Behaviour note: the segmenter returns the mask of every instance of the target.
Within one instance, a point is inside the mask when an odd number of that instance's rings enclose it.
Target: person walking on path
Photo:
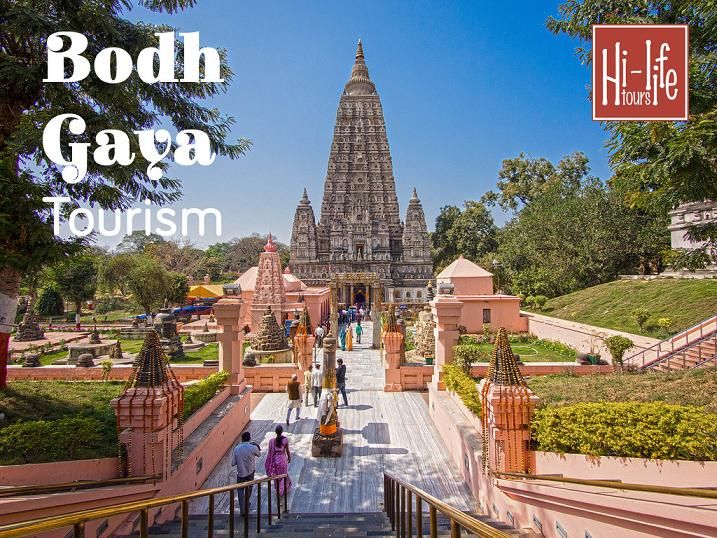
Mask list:
[[[355,329],[356,335],[356,340],[357,344],[361,344],[361,338],[363,330],[361,325],[359,321]]]
[[[320,400],[322,389],[322,374],[320,370],[320,364],[317,364],[312,373],[312,387],[313,401],[314,407],[318,407],[318,401]]]
[[[295,419],[296,421],[300,420],[301,399],[300,390],[300,385],[296,374],[293,374],[290,381],[287,384],[286,390],[288,395],[288,400],[289,400],[287,409],[286,424],[288,427],[292,408],[296,410],[296,414]]]
[[[237,483],[244,483],[254,480],[256,468],[256,460],[260,456],[261,452],[258,444],[251,441],[251,436],[250,432],[244,431],[241,437],[241,443],[236,446],[232,452],[231,465],[237,469]],[[250,505],[252,486],[248,486],[237,490],[237,494],[239,503],[239,510],[241,515],[246,517],[244,510],[245,495],[249,498],[247,505]]]
[[[323,344],[323,339],[325,334],[325,330],[322,325],[319,325],[314,331],[316,339],[316,347],[321,348]]]
[[[346,326],[342,325],[339,330],[339,342],[341,350],[344,351],[346,350]]]
[[[313,365],[310,364],[304,372],[304,405],[308,406],[309,395],[312,391],[312,375]]]
[[[349,324],[346,329],[345,339],[346,343],[346,350],[348,351],[352,351],[353,347],[353,330],[351,324]]]
[[[346,379],[346,367],[343,363],[343,359],[339,358],[337,361],[336,377],[337,389],[341,394],[343,398],[345,407],[348,407],[348,403],[346,391],[345,387]]]
[[[288,474],[288,467],[291,461],[291,457],[288,438],[283,435],[283,427],[279,425],[275,428],[276,437],[269,441],[268,453],[265,462],[265,469],[268,477],[275,477],[284,474]],[[277,492],[279,496],[287,495],[291,486],[291,480],[288,478],[278,481]]]

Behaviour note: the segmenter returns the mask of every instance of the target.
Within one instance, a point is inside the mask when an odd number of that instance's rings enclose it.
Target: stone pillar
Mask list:
[[[228,371],[230,375],[228,383],[231,387],[233,395],[240,393],[246,385],[242,363],[243,332],[241,328],[241,311],[243,304],[242,299],[232,298],[225,298],[218,301],[213,307],[218,325],[222,330],[216,335],[219,343],[219,371]]]
[[[336,359],[337,339],[332,335],[327,335],[323,340],[323,359],[321,371],[322,373],[322,388],[325,390],[335,390],[337,386],[336,383]]]
[[[403,335],[399,332],[387,332],[383,334],[384,351],[385,379],[384,392],[397,392],[402,391],[402,387],[400,374],[401,360],[401,351],[403,347]]]
[[[381,304],[382,302],[381,297],[382,289],[380,283],[376,282],[371,285],[372,290],[371,295],[372,299],[371,308],[371,317],[373,330],[372,339],[372,349],[379,349],[381,342]]]
[[[148,476],[157,475],[165,480],[171,473],[171,453],[179,441],[173,433],[176,425],[173,417],[178,415],[181,389],[177,386],[168,384],[163,388],[164,394],[159,394],[156,388],[146,387],[131,388],[110,402],[115,412],[120,433],[119,440],[127,449],[127,476]]]
[[[533,454],[529,447],[531,434],[530,423],[539,399],[527,386],[490,384],[486,389],[487,379],[482,379],[479,385],[479,393],[485,394],[482,401],[484,406],[483,416],[487,423],[487,435],[485,440],[488,451],[488,468],[494,472],[511,472],[526,473],[534,469]]]
[[[452,295],[438,295],[431,304],[431,310],[436,324],[434,329],[435,343],[435,354],[434,373],[432,384],[436,390],[445,390],[445,386],[442,380],[443,372],[443,365],[453,362],[453,347],[457,342],[459,337],[458,326],[460,322],[463,303]]]
[[[295,349],[297,359],[297,363],[302,370],[306,370],[313,361],[313,352],[315,341],[315,336],[305,334],[303,335],[298,335],[293,338],[294,349]]]

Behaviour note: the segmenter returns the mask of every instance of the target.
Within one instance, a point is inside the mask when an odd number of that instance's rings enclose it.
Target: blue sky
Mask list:
[[[495,2],[463,1],[262,1],[200,0],[198,6],[178,15],[161,16],[137,9],[129,17],[155,22],[168,22],[183,31],[200,31],[202,45],[226,48],[235,77],[229,91],[211,103],[236,118],[235,136],[253,139],[252,151],[236,161],[217,159],[213,165],[175,168],[184,183],[185,196],[179,207],[216,207],[223,212],[223,236],[196,240],[201,245],[251,233],[270,231],[288,243],[295,208],[305,185],[318,215],[339,94],[350,73],[357,39],[362,38],[369,72],[382,98],[402,214],[414,185],[419,190],[430,230],[441,206],[476,199],[494,186],[502,160],[524,153],[557,161],[562,155],[581,149],[589,156],[595,176],[609,177],[604,131],[592,119],[586,89],[591,73],[574,57],[574,43],[565,37],[552,35],[545,27],[546,17],[555,13],[559,0],[514,2],[508,8]],[[498,213],[495,218],[500,224],[506,217]]]

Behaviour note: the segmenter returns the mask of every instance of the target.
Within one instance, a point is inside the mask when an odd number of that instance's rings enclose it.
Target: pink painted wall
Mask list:
[[[13,365],[8,367],[8,381],[21,380],[50,380],[73,381],[102,381],[102,369],[99,365],[92,368],[80,368],[72,366],[46,366],[34,368],[24,368],[20,366]],[[217,367],[206,367],[199,365],[172,365],[172,369],[179,382],[184,382],[203,379],[217,371]],[[109,379],[123,381],[128,379],[131,372],[131,365],[119,365],[112,368]]]
[[[446,391],[436,391],[429,385],[429,413],[452,458],[478,502],[480,511],[509,524],[512,520],[515,527],[535,530],[550,538],[562,536],[558,526],[569,536],[611,537],[653,537],[717,536],[717,505],[705,499],[693,497],[683,497],[547,482],[494,479],[483,475],[481,469],[481,437],[480,419],[455,402]],[[625,482],[696,487],[714,487],[714,478],[717,474],[717,462],[665,462],[628,458],[590,458],[580,455],[564,455],[536,452],[536,474],[559,474],[574,478],[621,480]]]
[[[106,480],[118,477],[118,461],[117,457],[33,464],[0,466],[0,486],[18,486],[42,484],[58,484],[86,480]]]
[[[483,309],[490,309],[491,327],[494,331],[503,326],[511,333],[528,332],[528,319],[520,315],[520,299],[514,296],[494,295],[457,295],[457,298],[463,302],[463,307],[461,313],[461,325],[465,326],[469,333],[483,333]]]
[[[447,278],[438,276],[437,283],[445,282],[454,284],[454,295],[492,295],[494,292],[492,276],[472,276],[462,277],[454,276]]]
[[[402,365],[399,369],[401,389],[407,391],[417,390],[422,391],[427,390],[428,386],[432,379],[434,372],[434,366],[414,366]]]
[[[287,384],[293,374],[298,374],[303,384],[303,379],[297,365],[293,364],[278,364],[276,365],[265,365],[254,367],[244,367],[244,374],[248,385],[252,385],[254,392],[285,392]]]

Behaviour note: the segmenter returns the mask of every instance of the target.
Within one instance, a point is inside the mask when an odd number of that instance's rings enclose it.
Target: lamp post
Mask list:
[[[502,291],[500,287],[500,270],[502,265],[497,258],[494,258],[492,262],[493,271],[496,278],[496,294],[502,294]]]

